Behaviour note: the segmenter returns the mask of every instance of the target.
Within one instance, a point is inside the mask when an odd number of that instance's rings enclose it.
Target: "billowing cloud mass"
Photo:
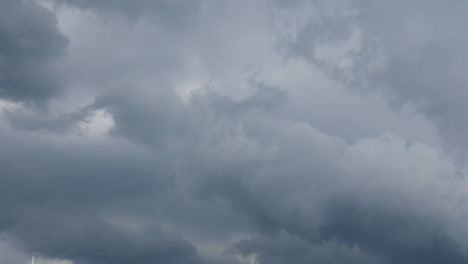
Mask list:
[[[0,2],[0,37],[1,41],[0,52],[0,97],[14,100],[41,101],[45,100],[61,91],[64,79],[60,77],[58,65],[60,55],[64,52],[67,45],[67,37],[61,33],[57,27],[57,19],[51,11],[43,7],[32,1],[23,1],[5,0]]]
[[[123,264],[138,263],[245,264],[322,263],[405,264],[468,263],[468,178],[467,118],[468,107],[468,39],[463,26],[468,22],[466,1],[302,0],[262,0],[254,1],[184,0],[100,1],[79,0],[0,0],[0,263],[27,264],[34,253],[38,264]]]

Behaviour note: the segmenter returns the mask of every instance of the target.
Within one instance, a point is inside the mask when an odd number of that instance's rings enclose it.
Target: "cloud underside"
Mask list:
[[[365,263],[373,264],[462,263],[468,262],[468,230],[464,222],[468,213],[467,192],[466,103],[468,37],[464,33],[468,4],[464,2],[356,0],[342,1],[301,0],[225,1],[146,0],[134,1],[5,0],[0,2],[0,263],[26,263],[33,251],[41,263],[103,264],[108,263],[192,263],[196,264]]]

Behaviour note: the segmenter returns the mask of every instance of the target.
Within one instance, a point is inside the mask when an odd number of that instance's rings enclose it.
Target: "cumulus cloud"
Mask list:
[[[0,253],[0,262],[25,263],[33,252],[45,263],[63,262],[77,264],[130,263],[259,264],[274,263],[464,263],[468,260],[467,215],[466,148],[459,144],[465,137],[463,59],[465,38],[461,32],[466,4],[454,0],[452,5],[430,1],[290,1],[75,1],[58,0],[52,1],[2,1],[0,24],[1,81],[0,110]]]

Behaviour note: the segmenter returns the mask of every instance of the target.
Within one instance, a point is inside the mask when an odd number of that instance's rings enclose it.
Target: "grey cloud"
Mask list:
[[[176,167],[178,188],[182,187],[195,198],[208,201],[218,199],[226,200],[233,210],[245,216],[254,233],[262,236],[236,245],[244,255],[260,254],[259,262],[295,260],[300,257],[288,251],[300,243],[302,262],[317,258],[338,262],[343,258],[356,262],[365,261],[372,263],[423,263],[429,260],[463,262],[466,258],[463,249],[466,241],[460,240],[446,229],[446,225],[458,226],[461,222],[455,215],[443,215],[438,210],[448,207],[458,211],[465,208],[450,199],[430,207],[431,195],[454,197],[455,201],[463,196],[461,190],[454,186],[465,181],[459,179],[456,165],[450,160],[443,159],[437,149],[419,142],[411,143],[392,135],[363,140],[350,144],[338,137],[331,136],[306,123],[300,123],[285,119],[283,105],[289,103],[286,96],[274,88],[261,86],[258,91],[253,89],[251,95],[239,100],[202,91],[194,96],[189,104],[182,103],[174,93],[158,92],[151,94],[158,99],[146,101],[148,97],[123,101],[124,96],[104,97],[97,101],[96,107],[107,107],[115,117],[117,134],[171,156],[171,165]],[[283,255],[274,255],[278,251],[270,248],[281,232],[296,238],[278,242],[285,251]],[[398,193],[397,201],[386,203],[387,194]],[[412,178],[417,182],[402,188],[403,181]],[[413,166],[428,173],[410,174]],[[439,215],[426,222],[425,217],[432,214]],[[444,180],[440,174],[448,176],[451,180]],[[407,203],[411,204],[414,211],[407,209]],[[184,118],[178,117],[174,113],[183,113]],[[223,231],[229,233],[238,228]],[[183,144],[160,144],[178,142]],[[361,189],[370,184],[370,189]],[[425,164],[432,164],[427,170]],[[359,248],[359,254],[352,250]],[[181,124],[185,129],[180,133]],[[372,154],[373,148],[379,152]]]
[[[19,240],[26,251],[35,252],[48,258],[67,259],[80,263],[116,263],[114,261],[151,263],[155,261],[161,261],[165,263],[234,263],[230,256],[204,256],[198,252],[195,246],[178,235],[168,234],[164,231],[151,232],[152,228],[142,230],[136,233],[133,227],[110,224],[114,221],[128,221],[130,226],[143,224],[151,226],[160,221],[162,225],[171,225],[171,222],[178,222],[177,230],[185,230],[189,234],[191,229],[196,228],[207,231],[218,225],[222,238],[227,226],[230,230],[239,229],[235,222],[225,224],[233,214],[223,206],[215,211],[209,209],[217,204],[207,202],[199,203],[178,184],[176,176],[178,159],[167,145],[150,145],[160,149],[155,153],[134,145],[124,139],[102,141],[78,137],[76,142],[67,140],[58,142],[35,130],[20,131],[15,135],[6,128],[2,130],[0,162],[1,172],[0,187],[0,229],[2,233]],[[207,227],[205,218],[208,213],[219,219]],[[119,134],[131,139],[133,134]],[[194,219],[190,222],[184,221],[181,217]],[[211,239],[218,235],[211,234],[206,236]],[[221,219],[219,214],[224,211],[225,216]],[[201,218],[196,224],[195,217]],[[137,143],[145,142],[135,139]]]
[[[19,129],[28,130],[39,130],[57,133],[67,133],[74,128],[79,130],[78,126],[80,122],[86,122],[90,116],[90,112],[86,109],[79,109],[70,113],[54,112],[50,109],[45,109],[42,107],[28,106],[30,107],[19,107],[18,109],[10,110],[7,109],[2,112],[11,125]]]
[[[165,232],[158,226],[145,227],[140,231],[115,226],[99,221],[88,219],[67,219],[62,215],[60,221],[52,221],[48,218],[44,219],[35,219],[36,224],[43,227],[33,229],[31,224],[21,227],[20,233],[14,233],[18,237],[22,237],[27,243],[27,247],[50,257],[58,259],[73,259],[74,263],[83,264],[114,263],[152,263],[156,262],[169,263],[205,263],[198,254],[194,246],[176,235]]]
[[[196,136],[191,130],[195,125],[191,117],[191,113],[186,107],[181,100],[172,90],[161,88],[159,90],[151,91],[140,90],[139,94],[134,94],[130,96],[123,90],[102,95],[96,99],[92,106],[96,109],[104,108],[112,115],[116,125],[111,129],[110,133],[119,136],[123,136],[137,142],[150,145],[163,147],[161,150],[170,148],[171,144],[177,144],[179,139]],[[143,128],[140,124],[146,124]],[[169,144],[169,147],[164,145]]]
[[[146,153],[131,146],[115,142],[107,145],[89,143],[72,146],[42,144],[34,143],[27,145],[10,136],[9,143],[2,140],[1,173],[0,231],[19,240],[24,248],[31,252],[36,252],[50,258],[73,260],[77,263],[127,263],[132,262],[151,263],[155,261],[167,263],[206,263],[210,261],[200,256],[195,247],[177,235],[167,234],[156,226],[137,232],[130,228],[109,224],[106,219],[124,219],[137,212],[140,216],[136,221],[155,223],[148,220],[157,215],[158,201],[169,188],[171,180],[167,178],[164,163],[155,167],[153,157],[149,157]],[[148,215],[143,213],[146,209],[154,212]]]
[[[360,92],[367,91],[383,91],[390,102],[399,107],[407,103],[416,104],[437,126],[444,138],[451,148],[464,152],[460,143],[465,141],[465,133],[458,133],[466,128],[466,115],[460,114],[465,111],[463,101],[466,96],[466,64],[464,58],[467,52],[466,46],[468,40],[463,33],[464,29],[465,12],[468,7],[464,1],[453,1],[449,4],[443,4],[436,1],[416,1],[409,3],[405,1],[334,1],[300,1],[296,6],[280,7],[283,11],[306,6],[313,6],[312,10],[325,10],[320,13],[311,12],[306,21],[297,32],[297,38],[293,39],[283,34],[278,34],[285,44],[286,54],[293,57],[298,56],[311,62],[352,90]]]
[[[251,94],[246,98],[239,100],[233,100],[227,96],[220,95],[214,92],[205,94],[199,97],[195,94],[192,99],[195,104],[203,103],[203,101],[213,108],[213,111],[220,114],[220,116],[226,115],[234,118],[238,118],[256,111],[272,113],[279,113],[282,107],[286,104],[287,98],[287,92],[275,87],[271,87],[266,84],[252,80],[249,83],[249,85]]]
[[[32,1],[17,1],[7,0],[0,3],[0,37],[1,41],[0,50],[0,96],[5,99],[33,102],[41,102],[57,94],[63,89],[64,81],[60,76],[60,57],[63,53],[67,45],[67,38],[57,29],[57,20],[52,12]]]
[[[364,253],[357,246],[350,246],[332,241],[324,243],[313,244],[295,236],[292,236],[285,233],[281,233],[272,237],[262,236],[254,239],[242,241],[235,245],[235,248],[244,255],[248,257],[253,258],[259,263],[267,263],[278,264],[292,261],[299,264],[306,263],[363,263],[367,264],[376,263],[380,263],[377,259]]]
[[[98,17],[119,13],[142,18],[134,26],[123,29],[119,16],[107,16],[107,24],[89,35],[84,34],[91,25],[104,22],[87,18],[87,12],[66,13],[71,9],[57,9],[62,28],[70,30],[71,56],[66,58],[67,71],[77,74],[68,79],[70,96],[85,91],[89,104],[81,109],[81,102],[60,109],[71,100],[55,96],[59,111],[22,104],[15,110],[3,106],[0,125],[0,231],[23,255],[33,251],[44,257],[69,260],[79,264],[118,263],[259,263],[463,263],[468,260],[466,181],[467,168],[452,159],[453,149],[447,149],[433,130],[438,118],[446,115],[457,120],[452,109],[464,109],[460,101],[439,101],[422,86],[423,76],[407,72],[420,66],[427,76],[435,69],[447,69],[431,76],[443,82],[458,60],[441,38],[416,36],[402,30],[405,18],[415,18],[414,30],[425,36],[423,28],[439,20],[428,17],[421,22],[416,4],[408,4],[407,13],[395,12],[401,2],[331,1],[258,2],[252,6],[250,1],[223,2],[105,1],[54,1],[62,5],[71,5],[88,10]],[[77,132],[69,128],[89,117],[94,110],[100,110],[111,116],[113,124],[108,133],[97,136]],[[196,14],[204,26],[192,31],[178,30],[194,22],[193,17],[179,18],[187,13]],[[416,102],[423,97],[442,114],[437,116]],[[61,45],[52,48],[46,57],[53,58]],[[414,46],[406,47],[406,37],[414,37]],[[276,26],[289,26],[298,31],[279,30]],[[94,33],[105,41],[95,45]],[[375,89],[396,93],[366,93]],[[439,48],[436,57],[428,42]],[[434,34],[450,34],[445,27]],[[432,6],[423,12],[436,13]],[[415,87],[406,93],[401,87]]]
[[[248,118],[237,120],[248,141],[255,142],[248,152],[251,156],[247,163],[238,163],[243,159],[234,152],[221,152],[206,161],[217,166],[197,162],[193,167],[206,179],[202,183],[203,193],[210,193],[230,200],[234,209],[241,211],[264,237],[258,241],[244,242],[239,245],[245,255],[260,254],[260,263],[291,261],[296,259],[295,252],[280,254],[277,249],[264,249],[262,244],[275,245],[277,233],[284,232],[299,237],[309,249],[297,254],[307,261],[321,256],[312,249],[331,242],[358,248],[376,263],[419,263],[448,261],[460,264],[467,259],[463,249],[466,241],[460,241],[446,229],[446,225],[458,225],[462,219],[455,220],[432,211],[438,209],[425,205],[431,201],[430,195],[452,196],[456,200],[464,196],[459,191],[452,190],[458,176],[453,164],[447,163],[437,156],[436,152],[419,143],[409,147],[398,138],[385,138],[359,142],[348,147],[343,141],[324,134],[307,125],[299,125],[281,121],[250,113]],[[441,180],[438,173],[431,175],[411,175],[407,169],[404,160],[409,164],[419,158],[421,169],[433,158],[442,160],[434,167],[442,166],[440,173],[451,174],[452,180]],[[386,164],[386,155],[366,156],[374,147],[390,154],[395,151],[401,158]],[[419,180],[403,189],[401,185],[405,178]],[[385,200],[388,194],[399,194],[392,203]],[[359,164],[348,167],[351,160],[365,158]],[[462,205],[452,204],[447,199],[446,206],[462,206],[458,210],[464,210]],[[393,168],[389,174],[382,172],[386,166]],[[229,135],[224,141],[229,142],[236,135]],[[376,169],[365,164],[381,164]],[[419,190],[419,184],[431,189]],[[420,152],[432,153],[421,158]],[[440,217],[425,218],[434,213]],[[277,246],[287,251],[288,246]],[[440,189],[432,185],[442,185]]]
[[[166,27],[173,29],[184,29],[196,23],[201,8],[199,0],[175,0],[171,1],[167,0],[147,0],[132,2],[121,0],[116,1],[100,0],[95,1],[89,0],[80,0],[76,1],[70,0],[54,0],[58,4],[66,4],[71,6],[75,6],[81,9],[88,10],[88,9],[95,10],[104,13],[114,13],[126,15],[131,19],[135,19],[144,16],[155,18],[157,22]]]
[[[7,243],[7,239],[3,236],[1,236],[0,239],[0,253],[2,257],[2,261],[6,261],[4,262],[6,263],[16,264],[25,263],[31,260],[30,256],[26,256],[22,251]]]
[[[2,146],[2,187],[2,227],[7,227],[14,224],[23,215],[34,214],[38,208],[42,208],[46,211],[51,210],[79,211],[83,209],[90,210],[99,207],[101,201],[110,209],[113,203],[117,203],[122,199],[147,195],[155,190],[163,189],[167,181],[163,176],[159,177],[157,171],[149,165],[151,160],[144,152],[119,144],[96,144],[89,142],[80,147],[78,142],[68,146],[54,143],[42,137],[43,144],[28,140],[21,140],[21,136],[10,136],[8,142],[3,135]],[[30,211],[32,205],[37,206],[36,210]],[[29,145],[22,143],[30,141]],[[73,147],[73,152],[67,149]]]
[[[465,263],[467,256],[460,247],[458,243],[443,230],[443,224],[417,215],[417,213],[403,208],[391,209],[385,209],[359,205],[358,199],[350,197],[345,197],[340,201],[333,201],[325,211],[326,224],[320,230],[321,236],[338,239],[350,245],[357,245],[365,251],[380,257],[382,262],[387,263],[439,263],[443,262],[458,263]]]

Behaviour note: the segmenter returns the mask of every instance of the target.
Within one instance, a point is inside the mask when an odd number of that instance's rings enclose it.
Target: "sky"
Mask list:
[[[464,0],[238,0],[0,0],[0,264],[27,264],[35,254],[36,264],[318,264],[411,264],[468,263],[468,114],[468,37],[466,33],[468,2]]]

